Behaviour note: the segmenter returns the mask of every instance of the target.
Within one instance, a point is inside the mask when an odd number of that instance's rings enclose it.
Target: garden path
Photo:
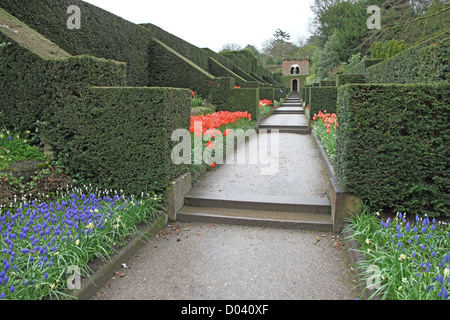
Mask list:
[[[262,120],[259,126],[259,134],[251,136],[247,144],[237,145],[236,154],[248,152],[251,143],[258,146],[258,153],[269,150],[274,152],[269,162],[263,162],[261,156],[256,163],[251,161],[247,153],[247,161],[242,164],[221,164],[203,174],[200,180],[196,182],[185,198],[185,206],[178,212],[177,219],[186,222],[219,222],[239,224],[267,225],[309,229],[332,230],[330,202],[327,197],[327,181],[318,150],[313,142],[307,119],[299,97],[292,93],[276,110],[273,114]],[[269,149],[264,148],[264,141],[271,145]]]
[[[357,299],[360,293],[355,289],[354,277],[340,236],[331,232],[332,228],[329,202],[326,196],[326,181],[318,152],[308,129],[304,127],[306,119],[297,97],[290,97],[276,112],[261,122],[262,128],[279,129],[279,162],[276,174],[261,175],[262,164],[224,164],[207,171],[195,185],[185,200],[185,205],[178,213],[177,221],[169,223],[122,268],[101,288],[93,299],[108,300],[262,300],[310,300]],[[187,307],[187,302],[169,310],[175,314],[181,313],[182,307]],[[267,137],[276,135],[271,131],[264,134],[262,129],[259,134]]]

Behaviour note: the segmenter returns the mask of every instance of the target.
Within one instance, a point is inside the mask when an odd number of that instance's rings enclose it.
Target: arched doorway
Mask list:
[[[293,79],[292,82],[292,92],[297,92],[298,90],[298,81],[297,79]]]

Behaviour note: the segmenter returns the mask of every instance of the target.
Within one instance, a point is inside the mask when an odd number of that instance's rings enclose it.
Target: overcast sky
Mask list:
[[[260,49],[264,41],[272,38],[274,31],[278,28],[289,33],[293,42],[299,37],[306,39],[309,35],[309,23],[313,16],[310,7],[311,0],[228,0],[224,1],[204,0],[109,0],[83,0],[134,23],[151,23],[201,48],[207,47],[217,52],[227,43],[236,43],[243,47],[250,43]]]

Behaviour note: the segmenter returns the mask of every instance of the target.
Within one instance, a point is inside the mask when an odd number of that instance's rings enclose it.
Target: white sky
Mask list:
[[[236,43],[243,47],[250,43],[260,50],[263,42],[272,38],[274,31],[278,28],[289,33],[293,43],[300,37],[306,40],[309,36],[309,23],[313,16],[310,7],[311,0],[227,0],[223,1],[205,0],[110,0],[83,0],[134,23],[151,23],[201,48],[206,47],[217,52],[227,43]]]

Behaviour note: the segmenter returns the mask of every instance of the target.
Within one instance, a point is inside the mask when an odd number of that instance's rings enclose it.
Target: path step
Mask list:
[[[283,133],[294,133],[305,134],[309,134],[311,133],[311,129],[306,125],[285,125],[265,123],[261,123],[259,126],[259,129],[276,130]]]
[[[188,206],[184,206],[177,214],[177,220],[185,222],[204,223],[230,224],[262,227],[279,228],[302,230],[312,230],[326,232],[332,232],[333,226],[330,214],[313,214],[301,213],[275,212],[255,210],[232,209],[224,208],[215,208]]]
[[[296,213],[323,214],[330,214],[332,210],[328,198],[311,195],[301,195],[288,197],[284,196],[252,195],[243,195],[239,194],[233,195],[220,193],[191,190],[185,197],[184,205],[191,206],[217,208],[252,210],[267,211],[276,211]]]
[[[305,112],[303,108],[301,107],[300,107],[281,106],[275,109],[274,108],[274,113],[277,114],[304,114]]]

